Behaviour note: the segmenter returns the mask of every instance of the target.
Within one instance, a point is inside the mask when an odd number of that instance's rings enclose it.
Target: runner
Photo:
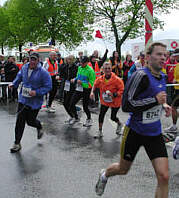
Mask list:
[[[108,178],[117,175],[124,175],[128,173],[138,151],[141,146],[144,146],[146,152],[149,157],[154,168],[158,183],[156,190],[155,197],[160,198],[168,198],[168,182],[169,178],[168,167],[168,157],[167,152],[164,141],[161,134],[161,125],[160,118],[162,107],[164,108],[167,116],[169,116],[171,112],[171,107],[166,104],[166,82],[165,75],[161,72],[160,72],[165,62],[166,56],[166,46],[161,43],[153,43],[147,50],[146,55],[146,59],[148,63],[147,67],[138,71],[134,73],[128,81],[125,88],[122,101],[122,109],[126,112],[132,112],[125,126],[122,140],[120,152],[121,158],[119,163],[115,163],[110,166],[105,170],[101,170],[98,181],[96,185],[96,194],[100,196],[103,194]]]
[[[58,63],[56,59],[57,59],[57,55],[56,52],[50,52],[49,57],[45,62],[43,66],[49,73],[51,77],[52,81],[52,89],[49,93],[49,95],[47,107],[47,112],[51,113],[55,113],[56,110],[52,107],[52,103],[55,97],[57,92],[58,80],[60,79],[58,73]]]
[[[178,116],[177,109],[179,106],[179,86],[175,86],[174,89],[175,89],[174,92],[174,98],[172,102],[172,119],[173,123],[170,127],[165,129],[165,132],[173,133],[177,133],[177,125],[176,127]],[[173,83],[179,83],[179,53],[179,48],[174,51],[173,55],[176,59],[176,60],[178,63],[178,64],[176,64],[174,71],[174,78]]]
[[[71,100],[69,109],[71,110],[71,114],[75,117],[71,123],[72,124],[76,122],[79,122],[79,120],[75,106],[82,97],[83,99],[83,109],[87,116],[86,123],[85,122],[83,126],[88,127],[92,125],[91,113],[90,112],[88,108],[89,100],[91,89],[93,85],[96,78],[94,70],[89,66],[88,65],[89,60],[87,56],[83,56],[81,60],[81,65],[83,66],[79,66],[78,69],[77,77],[71,80],[72,83],[77,83],[76,89],[73,95]]]
[[[110,106],[111,108],[111,120],[117,123],[117,125],[116,134],[119,135],[121,131],[122,125],[118,118],[116,116],[121,104],[122,94],[124,89],[124,85],[122,80],[113,73],[112,72],[112,67],[111,63],[107,62],[106,61],[103,65],[103,67],[104,75],[96,79],[89,98],[94,99],[94,92],[96,88],[99,88],[100,90],[100,100],[101,104],[99,117],[98,122],[99,120],[99,129],[95,135],[94,134],[94,138],[99,138],[103,136],[102,129],[104,118],[107,111]]]
[[[22,87],[19,94],[18,103],[18,108],[16,124],[15,129],[15,142],[11,149],[9,150],[13,153],[17,152],[22,149],[21,148],[21,144],[20,144],[23,134],[25,126],[25,122],[26,123],[30,126],[37,128],[37,137],[38,139],[42,138],[43,133],[42,128],[40,121],[36,119],[37,116],[43,102],[43,96],[47,93],[49,92],[52,87],[52,84],[50,76],[47,71],[43,68],[42,68],[40,63],[39,62],[39,56],[37,53],[33,53],[30,57],[30,63],[25,64],[19,72],[16,77],[12,84],[8,86],[10,87],[14,87],[18,88],[19,84],[22,83]]]
[[[64,79],[65,83],[64,90],[64,102],[63,104],[66,111],[70,117],[66,122],[66,123],[71,124],[72,121],[73,123],[73,119],[74,115],[71,112],[69,104],[73,95],[75,91],[75,84],[70,82],[71,80],[72,79],[76,77],[78,69],[78,67],[75,62],[75,59],[73,55],[69,55],[66,59],[66,63],[62,66],[60,73],[60,77]]]
[[[173,84],[174,80],[174,70],[176,66],[177,62],[175,59],[175,56],[173,56],[173,52],[170,52],[170,55],[167,61],[165,66],[166,68],[166,72],[168,79],[167,85],[168,84]],[[167,103],[171,105],[172,103],[172,101],[174,93],[174,87],[172,86],[168,86],[167,89]]]

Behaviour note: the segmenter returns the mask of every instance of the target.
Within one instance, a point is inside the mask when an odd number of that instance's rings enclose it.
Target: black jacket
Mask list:
[[[5,77],[6,82],[11,82],[15,79],[17,74],[19,70],[18,66],[15,64],[10,62],[6,62],[4,65]]]

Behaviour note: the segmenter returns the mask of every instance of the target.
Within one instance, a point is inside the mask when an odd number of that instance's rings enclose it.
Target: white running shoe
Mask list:
[[[68,123],[71,125],[76,124],[74,123],[79,123],[80,121],[80,119],[72,118],[70,122]]]
[[[177,127],[174,127],[173,125],[163,130],[166,132],[175,133],[177,133]]]
[[[116,133],[118,135],[122,135],[122,130],[123,126],[124,125],[120,124],[121,125],[117,124]]]
[[[102,130],[98,130],[97,132],[96,130],[96,134],[92,137],[97,138],[102,138],[103,136]]]
[[[56,111],[54,108],[50,107],[48,107],[47,110],[48,113],[55,113]]]
[[[92,126],[93,121],[91,120],[93,119],[86,119],[86,121],[83,125],[83,126],[88,127]]]
[[[105,181],[102,180],[102,176],[105,171],[105,169],[102,169],[99,174],[99,176],[95,189],[96,194],[99,196],[100,196],[104,193],[105,187],[107,183],[107,180]]]

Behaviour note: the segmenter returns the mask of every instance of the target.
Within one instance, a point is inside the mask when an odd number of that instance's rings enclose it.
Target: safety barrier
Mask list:
[[[8,99],[8,85],[12,83],[13,82],[0,82],[0,98],[4,97],[3,96],[3,88],[5,85],[6,96]]]

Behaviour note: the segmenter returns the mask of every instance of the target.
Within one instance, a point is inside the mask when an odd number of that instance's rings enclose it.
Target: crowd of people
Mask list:
[[[41,108],[45,97],[47,113],[56,113],[52,105],[56,96],[63,105],[65,110],[69,117],[65,123],[71,125],[76,124],[80,122],[81,107],[76,105],[82,98],[82,106],[86,116],[86,120],[83,126],[90,127],[93,123],[91,112],[89,107],[94,108],[100,104],[100,111],[98,121],[99,127],[97,131],[94,135],[94,138],[103,138],[103,124],[105,115],[109,108],[111,108],[111,120],[116,122],[116,135],[122,135],[122,140],[120,152],[121,159],[119,163],[115,163],[100,172],[98,181],[96,187],[96,194],[102,196],[109,177],[117,175],[122,175],[127,174],[131,166],[140,147],[144,146],[145,150],[151,161],[157,177],[158,185],[156,191],[155,197],[162,198],[168,197],[168,157],[165,145],[166,141],[174,140],[177,137],[169,134],[177,134],[177,108],[179,104],[179,98],[178,94],[179,86],[170,86],[179,82],[179,49],[167,53],[165,44],[159,43],[153,43],[147,50],[145,55],[142,51],[135,62],[129,53],[123,63],[122,62],[117,51],[114,51],[111,58],[107,59],[108,49],[101,59],[96,49],[90,57],[83,56],[83,52],[79,52],[79,57],[75,59],[72,54],[62,60],[60,53],[52,52],[44,63],[40,62],[38,54],[32,52],[28,58],[24,58],[24,65],[19,69],[15,63],[14,57],[10,56],[7,61],[4,62],[3,56],[0,56],[0,65],[1,81],[12,82],[9,86],[9,95],[13,99],[17,98],[17,89],[21,84],[18,100],[18,110],[15,131],[15,141],[10,151],[14,153],[21,150],[21,141],[24,130],[25,123],[37,129],[37,139],[42,138],[43,132],[41,123],[37,118],[38,113]],[[160,120],[162,109],[164,109],[167,117],[172,114],[173,125],[166,129],[166,133],[162,135],[162,129]],[[122,131],[123,125],[117,116],[118,111],[121,106],[124,112],[129,112],[129,117]],[[177,142],[174,151],[174,157],[176,160],[178,146]],[[7,97],[3,91],[2,97]]]

